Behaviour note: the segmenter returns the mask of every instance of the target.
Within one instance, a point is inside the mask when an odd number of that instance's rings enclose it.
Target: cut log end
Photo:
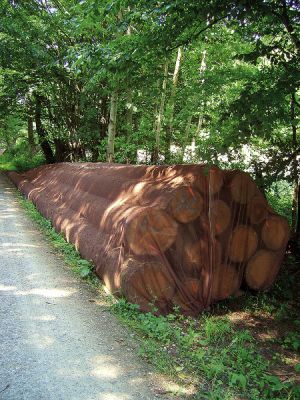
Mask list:
[[[184,244],[183,255],[183,263],[186,264],[192,264],[196,265],[200,268],[208,258],[209,256],[209,249],[208,245],[205,241],[200,239],[199,241],[193,242],[186,241]]]
[[[206,194],[214,195],[219,192],[223,185],[224,181],[224,174],[222,170],[220,170],[217,166],[212,166],[208,171],[204,167],[201,172],[192,180],[193,186],[197,188],[201,193]]]
[[[171,216],[162,210],[147,208],[135,214],[128,223],[125,234],[128,244],[133,252],[138,255],[156,255],[164,251],[170,247],[175,240],[177,232],[177,224]]]
[[[210,242],[207,240],[201,239],[197,241],[190,243],[189,242],[185,243],[183,254],[183,272],[188,275],[194,272],[197,272],[199,277],[203,268],[210,265],[211,262],[214,265],[220,263],[222,250],[221,245],[217,240]]]
[[[209,192],[212,196],[213,195],[219,192],[223,185],[224,181],[224,175],[223,171],[218,168],[217,166],[214,166],[210,168],[208,176]]]
[[[223,201],[221,200],[217,200],[212,202],[212,205],[210,214],[212,223],[212,227],[213,227],[215,235],[219,235],[223,233],[227,228],[229,225],[231,217],[231,214],[229,206]]]
[[[266,199],[261,195],[255,195],[248,204],[247,207],[247,215],[251,224],[258,224],[262,222],[267,218],[268,214],[268,205]]]
[[[172,198],[169,205],[170,212],[174,217],[178,221],[182,223],[188,223],[194,220],[202,213],[204,204],[203,198],[200,193],[195,190],[190,186],[186,186],[178,189],[174,191]]]
[[[130,259],[121,273],[121,284],[123,293],[130,302],[139,304],[143,311],[148,311],[151,309],[151,305],[158,301],[163,302],[169,301],[173,297],[175,290],[175,283],[164,265],[158,262],[152,262],[142,263],[132,259]]]
[[[245,275],[245,280],[248,286],[253,289],[262,291],[267,289],[271,286],[275,279],[279,270],[281,258],[277,254],[270,251],[264,250],[260,250],[254,255],[248,263],[246,268]]]
[[[249,202],[258,192],[258,189],[255,183],[250,176],[246,173],[242,172],[237,172],[234,176],[230,184],[230,189],[233,200],[238,203],[245,204]]]
[[[257,248],[258,242],[257,234],[254,229],[248,226],[240,225],[233,231],[230,241],[228,253],[229,258],[234,262],[242,262],[246,261],[253,255]]]
[[[287,221],[283,218],[279,216],[270,216],[265,222],[262,229],[262,239],[267,248],[274,250],[280,250],[280,249],[284,250],[285,247],[289,238],[290,232],[289,227]]]

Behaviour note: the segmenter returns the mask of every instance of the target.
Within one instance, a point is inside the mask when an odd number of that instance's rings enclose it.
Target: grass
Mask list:
[[[153,365],[157,370],[170,376],[179,382],[192,388],[193,394],[189,397],[198,400],[237,400],[296,400],[300,399],[300,386],[295,383],[296,376],[300,371],[299,357],[295,356],[300,347],[300,324],[298,302],[295,296],[295,285],[292,277],[298,272],[293,259],[287,259],[287,266],[278,282],[270,293],[257,295],[249,293],[238,299],[231,299],[215,305],[210,312],[202,313],[198,318],[184,317],[175,308],[173,313],[166,316],[155,315],[155,307],[152,313],[140,313],[137,305],[130,304],[125,299],[113,300],[106,296],[105,300],[114,314],[135,333],[140,346],[139,354]],[[26,212],[36,223],[73,271],[103,293],[102,286],[95,274],[93,265],[80,257],[78,251],[53,229],[51,223],[40,214],[32,203],[26,200],[20,195],[20,202]],[[253,328],[252,320],[258,324]],[[257,322],[261,320],[261,327]]]
[[[42,154],[38,153],[31,155],[28,150],[20,149],[16,148],[12,153],[8,151],[0,156],[0,170],[7,171],[25,171],[38,166],[45,163],[45,160]]]
[[[228,317],[214,315],[213,313],[205,314],[196,319],[183,317],[176,313],[165,316],[155,316],[151,313],[145,314],[139,313],[137,306],[129,304],[123,299],[112,306],[114,310],[123,321],[143,337],[140,353],[153,363],[162,372],[167,372],[175,378],[194,385],[196,390],[193,398],[198,399],[226,400],[243,399],[273,399],[298,399],[300,394],[300,387],[295,385],[293,379],[282,380],[277,376],[271,373],[272,360],[268,360],[262,353],[258,344],[249,330],[236,327]],[[295,371],[300,368],[297,363]]]
[[[12,161],[8,161],[2,160],[4,159],[0,157],[0,170],[7,171],[13,171],[17,170],[17,168]]]

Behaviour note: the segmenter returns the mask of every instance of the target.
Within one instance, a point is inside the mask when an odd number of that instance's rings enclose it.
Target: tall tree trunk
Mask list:
[[[265,188],[264,183],[263,175],[261,169],[259,168],[259,164],[258,164],[254,162],[254,166],[255,182],[257,185],[259,189],[265,198],[266,198]]]
[[[101,141],[106,137],[108,130],[109,117],[108,102],[108,98],[106,97],[102,97],[100,100],[100,112],[98,116],[99,126],[99,131],[100,141]]]
[[[154,106],[154,113],[153,126],[153,130],[154,134],[156,134],[157,118],[159,107],[158,95],[160,84],[160,80],[157,80],[156,85],[156,89],[157,95],[154,96],[155,101]],[[151,150],[151,161],[150,159],[151,164],[157,163],[155,161],[155,159],[157,156],[156,150],[156,146],[154,145]]]
[[[176,93],[178,83],[180,68],[182,58],[183,50],[182,52],[182,47],[179,47],[178,49],[176,61],[174,70],[173,75],[171,92],[169,102],[169,121],[167,130],[166,135],[166,146],[165,157],[167,164],[170,160],[170,148],[172,141],[173,129],[174,113]]]
[[[9,149],[15,145],[16,141],[16,139],[12,138],[11,134],[10,136],[10,131],[6,120],[4,118],[3,125],[3,129],[4,137],[6,148],[7,149]]]
[[[201,129],[203,124],[203,116],[204,115],[200,114],[198,120],[197,128],[196,129],[195,136],[198,137],[200,136]]]
[[[48,164],[53,163],[55,162],[55,158],[51,147],[48,141],[47,136],[46,130],[44,128],[42,124],[41,116],[42,104],[42,97],[36,94],[35,97],[36,101],[35,108],[35,116],[36,130],[39,140],[40,145],[45,157],[46,161]]]
[[[298,184],[298,199],[297,208],[298,212],[297,215],[296,232],[296,237],[297,235],[299,242],[300,240],[300,184]]]
[[[136,152],[131,150],[130,141],[132,140],[133,124],[133,92],[130,86],[127,88],[126,99],[126,135],[127,149],[128,149],[126,153],[126,163],[130,163],[136,160]]]
[[[204,113],[206,105],[205,101],[204,103],[200,109],[200,113],[199,115],[197,127],[195,133],[195,137],[199,139],[200,135],[204,120]],[[199,69],[199,74],[201,79],[200,81],[201,85],[203,85],[205,81],[204,76],[204,74],[206,70],[206,55],[207,51],[205,49],[202,54],[202,57]]]
[[[296,232],[297,218],[298,198],[298,185],[295,181],[293,184],[293,190],[292,209],[292,231],[295,232]]]
[[[191,125],[192,119],[192,117],[194,116],[190,115],[187,120],[182,146],[181,162],[185,161],[184,160],[185,151],[187,146],[189,142],[189,138]],[[192,155],[193,158],[194,156],[194,154],[190,154]],[[193,148],[192,151],[193,153]]]
[[[298,165],[297,156],[296,154],[292,162],[292,170],[294,186],[294,190],[292,208],[292,231],[296,233],[297,223],[297,213],[299,214],[298,204],[299,190],[299,184]],[[292,130],[292,139],[293,151],[297,150],[297,129],[296,125],[295,102],[296,102],[295,95],[294,91],[291,96],[290,107],[291,124]]]
[[[31,155],[35,154],[34,153],[35,147],[34,138],[33,123],[33,119],[32,110],[30,109],[28,113],[27,120],[27,129],[28,127],[27,136],[29,148]]]
[[[71,151],[70,147],[67,142],[62,139],[58,138],[55,138],[54,140],[55,152],[55,156],[56,162],[72,161],[71,160]]]
[[[131,88],[128,88],[127,90],[126,101],[126,132],[129,139],[132,133],[133,117],[133,103],[132,105],[133,99],[133,93]]]
[[[117,107],[118,95],[117,90],[114,90],[111,95],[110,104],[110,113],[108,129],[108,133],[107,154],[107,161],[109,162],[113,162],[115,154],[114,153],[114,147],[116,131],[117,113]]]
[[[126,97],[126,128],[127,138],[131,138],[130,137],[132,133],[133,115],[133,103],[132,105],[133,99],[133,91],[130,85],[130,81],[128,81],[128,85]],[[131,36],[132,30],[130,23],[127,28],[127,33],[126,31],[127,36]],[[129,13],[130,11],[130,6],[128,9]]]
[[[153,155],[153,163],[156,164],[158,163],[159,159],[160,141],[160,137],[162,124],[164,113],[165,102],[166,94],[167,83],[168,73],[168,60],[166,59],[164,66],[164,75],[163,79],[161,96],[160,105],[158,112],[156,116],[155,133],[155,147]]]

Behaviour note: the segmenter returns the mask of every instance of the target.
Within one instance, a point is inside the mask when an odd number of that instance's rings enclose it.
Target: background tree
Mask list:
[[[300,8],[297,1],[276,0],[218,2],[214,0],[203,3],[188,1],[123,0],[96,2],[89,0],[82,2],[60,0],[20,1],[0,0],[0,134],[1,146],[7,148],[16,159],[17,153],[28,167],[42,162],[73,161],[162,162],[198,162],[215,163],[225,167],[240,167],[249,171],[269,198],[281,188],[283,192],[293,192],[289,198],[292,228],[299,233],[299,166],[300,148],[299,141],[300,81],[299,44]]]

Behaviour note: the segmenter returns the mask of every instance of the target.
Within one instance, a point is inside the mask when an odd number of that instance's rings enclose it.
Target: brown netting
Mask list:
[[[73,243],[83,256],[95,264],[96,272],[113,294],[125,296],[130,301],[140,305],[141,310],[148,311],[155,305],[161,313],[168,313],[177,305],[184,314],[196,314],[213,302],[224,299],[238,291],[242,284],[246,285],[255,290],[264,290],[270,287],[277,275],[289,236],[289,228],[286,220],[275,214],[249,175],[240,171],[223,171],[216,167],[208,167],[201,165],[154,166],[139,166],[96,163],[61,163],[42,166],[22,174],[11,172],[9,176],[26,196],[33,201],[44,216],[50,219],[56,230],[63,233],[68,241]]]

